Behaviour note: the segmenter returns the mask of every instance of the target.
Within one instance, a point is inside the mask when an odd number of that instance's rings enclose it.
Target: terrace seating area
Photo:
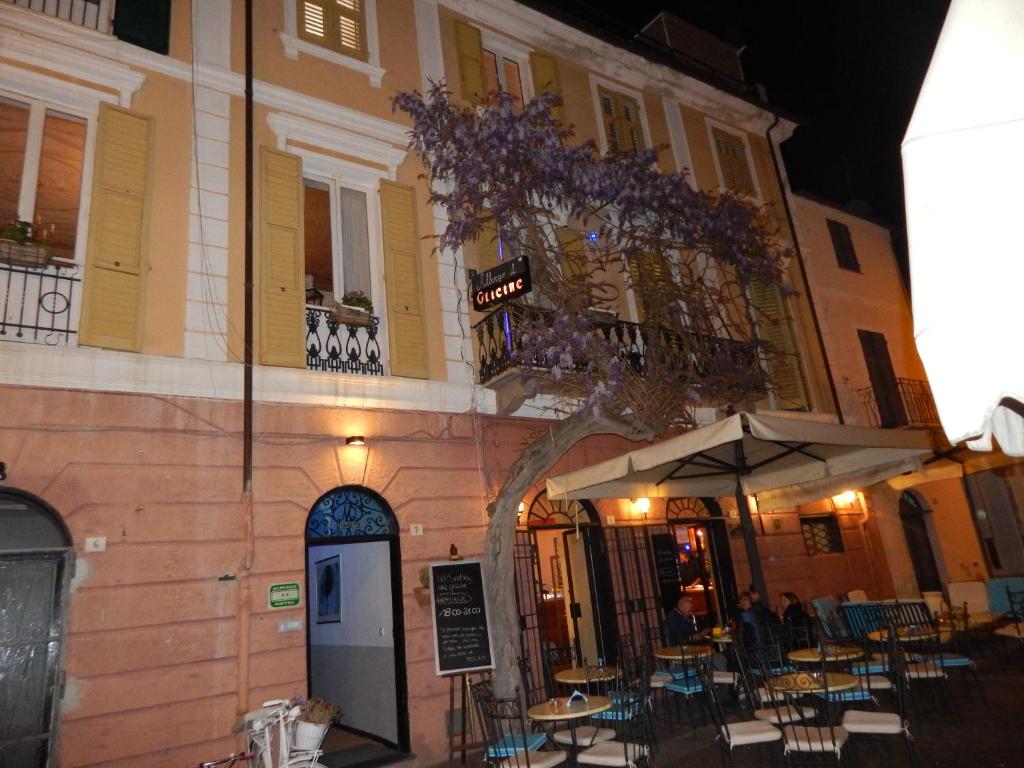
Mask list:
[[[718,631],[685,645],[664,646],[654,634],[638,646],[630,636],[618,646],[615,665],[576,664],[571,654],[549,654],[543,661],[544,690],[529,690],[529,660],[520,660],[524,695],[496,704],[487,682],[476,686],[478,711],[489,745],[481,760],[486,765],[665,765],[737,765],[796,764],[872,766],[1017,765],[1019,754],[1012,737],[1024,719],[1024,665],[1017,636],[1006,630],[1023,624],[1024,592],[1007,591],[1008,610],[993,621],[972,622],[966,609],[934,614],[923,601],[847,602],[804,637],[774,630],[753,643]],[[492,716],[498,704],[515,714],[515,728],[502,732]]]

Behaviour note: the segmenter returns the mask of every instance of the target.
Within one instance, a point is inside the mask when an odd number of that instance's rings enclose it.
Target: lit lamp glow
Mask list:
[[[643,497],[632,501],[632,505],[635,513],[642,515],[646,519],[647,516],[650,510],[650,498]]]
[[[348,436],[345,441],[347,446],[361,446],[365,445],[365,440],[364,436],[360,435],[354,435],[352,436]]]
[[[845,507],[852,506],[857,497],[856,492],[851,490],[849,490],[832,497],[832,501],[836,506]]]

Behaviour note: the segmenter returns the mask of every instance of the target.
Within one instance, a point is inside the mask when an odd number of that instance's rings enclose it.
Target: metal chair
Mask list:
[[[758,745],[760,747],[766,747],[782,739],[782,732],[774,725],[761,719],[757,719],[728,723],[723,712],[716,688],[706,668],[698,669],[698,675],[716,733],[716,740],[731,765],[733,761],[733,750],[737,747]]]
[[[559,750],[540,751],[547,742],[547,734],[531,732],[527,726],[518,689],[513,697],[505,698],[483,695],[478,698],[475,686],[473,692],[480,711],[487,746],[484,755],[484,763],[505,768],[552,768],[566,761],[566,752]]]
[[[758,666],[758,673],[755,677],[750,660],[742,646],[736,646],[734,650],[739,671],[739,680],[745,692],[749,710],[755,719],[775,725],[782,725],[796,720],[814,717],[816,713],[813,707],[803,707],[783,710],[781,719],[775,707],[776,702],[773,697],[773,691],[764,681],[763,675]]]
[[[639,766],[650,765],[656,746],[653,726],[650,721],[650,690],[649,685],[650,667],[643,664],[631,675],[624,675],[618,691],[620,695],[611,711],[617,733],[616,740],[608,740],[582,750],[577,756],[577,762],[586,765],[611,766],[615,768],[635,768]],[[608,713],[599,713],[596,718]]]
[[[544,677],[547,699],[556,696],[559,690],[555,675],[560,671],[574,667],[576,663],[574,649],[570,646],[561,646],[559,647],[551,647],[543,649]]]
[[[829,765],[834,757],[836,765],[841,764],[842,750],[850,735],[841,725],[834,725],[836,707],[831,695],[823,665],[821,675],[821,689],[815,710],[815,717],[787,721],[792,711],[800,712],[805,705],[802,700],[805,694],[789,690],[773,690],[771,698],[779,723],[787,723],[782,727],[784,755],[790,763],[794,755],[799,755],[805,760],[823,759]],[[770,668],[763,662],[761,667],[766,686],[770,689]]]
[[[902,666],[904,662],[896,642],[895,628],[891,627],[889,632],[887,654],[891,660],[892,670],[897,680],[895,687],[895,712],[869,711],[861,709],[847,709],[843,716],[842,726],[851,735],[859,737],[893,735],[902,736],[913,766],[919,765],[912,741],[906,709],[906,689]],[[850,744],[855,744],[858,739],[853,739]]]
[[[1010,621],[995,629],[994,634],[1014,641],[1014,651],[1021,651],[1024,647],[1024,591],[1016,591],[1007,587],[1007,594],[1009,605],[1009,611],[1003,616]]]

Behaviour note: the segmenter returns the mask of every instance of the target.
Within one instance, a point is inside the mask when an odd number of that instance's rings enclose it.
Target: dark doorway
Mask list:
[[[694,599],[696,613],[703,616],[709,626],[723,626],[728,623],[732,609],[736,602],[738,595],[726,521],[716,500],[712,498],[673,498],[668,501],[666,514],[671,531],[680,552],[681,590]],[[685,551],[687,562],[684,566],[682,555]]]
[[[325,754],[320,760],[327,766],[387,762],[388,754],[380,745],[396,750],[394,756],[410,751],[399,528],[391,508],[379,494],[360,486],[342,486],[323,495],[312,507],[306,526],[307,664],[310,695],[336,703],[344,710],[337,724],[349,737],[332,730],[324,744]],[[352,758],[354,750],[365,756]],[[351,734],[364,738],[352,740]]]
[[[898,380],[894,371],[884,335],[880,333],[859,329],[858,334],[864,358],[868,371],[878,415],[879,425],[886,428],[904,426],[908,423],[907,416],[900,393]]]
[[[71,538],[59,515],[48,504],[30,494],[4,488],[0,493],[0,611],[0,701],[12,705],[0,708],[0,766],[23,766],[37,768],[56,765],[58,717],[69,586],[74,557]]]
[[[900,496],[900,514],[907,545],[917,581],[919,591],[942,591],[942,584],[927,527],[926,515],[930,513],[914,493],[907,491]]]

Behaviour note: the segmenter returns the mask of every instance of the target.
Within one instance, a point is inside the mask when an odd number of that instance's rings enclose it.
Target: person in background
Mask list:
[[[678,569],[681,583],[684,588],[695,586],[701,582],[701,575],[700,564],[695,556],[685,550],[679,551],[679,564]]]
[[[771,643],[771,635],[763,616],[763,612],[755,608],[751,593],[747,591],[740,594],[738,601],[738,610],[737,631],[740,643],[747,649]]]
[[[694,604],[693,600],[685,596],[680,598],[676,605],[666,617],[665,626],[667,641],[670,646],[679,645],[706,638],[710,632],[706,629],[698,629],[696,616],[693,615]]]
[[[796,594],[792,592],[781,592],[780,596],[778,614],[781,624],[787,629],[810,629],[812,621]]]
[[[752,610],[756,611],[760,618],[760,623],[769,628],[779,624],[779,618],[763,600],[754,583],[751,583],[748,587],[748,592],[752,605]]]

